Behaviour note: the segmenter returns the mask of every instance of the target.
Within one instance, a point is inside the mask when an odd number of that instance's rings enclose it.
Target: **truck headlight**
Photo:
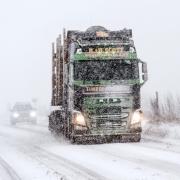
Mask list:
[[[131,121],[131,125],[132,124],[140,123],[142,119],[143,115],[142,111],[140,110],[136,110],[133,114]]]
[[[73,123],[77,125],[86,126],[86,122],[84,116],[79,112],[80,113],[75,113],[74,115],[74,119]]]
[[[30,114],[31,117],[35,117],[36,116],[36,112],[35,111],[31,111]]]
[[[18,118],[19,116],[20,115],[16,112],[14,112],[13,115],[14,118]]]

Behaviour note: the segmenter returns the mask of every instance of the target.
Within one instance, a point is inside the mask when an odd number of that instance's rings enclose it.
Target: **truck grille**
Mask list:
[[[114,114],[120,114],[121,112],[121,107],[100,107],[96,109],[96,114],[99,115]]]
[[[92,116],[91,118],[92,124],[92,128],[105,129],[114,129],[116,128],[121,129],[125,129],[127,125],[127,119],[129,115],[129,113],[122,113],[118,115],[108,115]]]
[[[92,121],[93,120],[100,121],[108,121],[106,120],[114,121],[121,120],[126,118],[130,115],[129,114],[128,112],[123,112],[123,113],[116,115],[117,114],[113,115],[105,115],[91,116]]]

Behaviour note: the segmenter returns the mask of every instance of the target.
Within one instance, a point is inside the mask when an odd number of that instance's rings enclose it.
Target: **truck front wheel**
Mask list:
[[[134,136],[131,140],[131,142],[140,142],[141,138],[141,134],[138,134]]]

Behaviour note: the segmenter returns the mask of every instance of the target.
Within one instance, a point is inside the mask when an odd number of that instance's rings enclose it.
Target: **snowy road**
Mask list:
[[[88,145],[72,145],[67,141],[60,137],[56,138],[51,136],[46,125],[39,125],[35,126],[31,125],[17,125],[16,127],[12,127],[7,124],[1,124],[0,127],[0,179],[7,180],[17,180],[17,178],[24,180],[72,180],[77,179],[106,180],[104,179],[121,180],[129,179],[136,180],[157,180],[161,179],[174,180],[180,180],[180,143],[173,144],[156,141],[152,141],[144,137],[140,143],[120,143],[110,144]],[[14,177],[7,173],[9,169],[14,172]],[[8,164],[8,166],[4,166],[1,159]],[[2,178],[1,176],[6,176],[6,179]]]
[[[9,180],[21,180],[14,170],[12,169],[14,168],[10,167],[8,163],[1,158],[0,159],[0,180],[6,180],[4,179]]]

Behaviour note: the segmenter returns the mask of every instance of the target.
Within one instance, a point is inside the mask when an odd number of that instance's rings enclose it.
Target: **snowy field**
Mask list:
[[[158,127],[162,132],[165,131],[165,135],[159,137],[155,132],[153,137],[151,131],[157,130],[157,128],[151,127],[149,131],[147,125],[144,126],[144,130],[143,137],[140,143],[118,143],[108,144],[86,145],[75,145],[71,144],[66,140],[61,137],[53,137],[48,130],[46,119],[41,119],[37,125],[23,124],[19,124],[14,127],[10,126],[8,120],[0,122],[0,180],[72,180],[76,179],[81,180],[87,179],[92,180],[104,180],[108,179],[115,180],[172,180],[180,180],[180,127],[176,125],[172,125],[168,126],[162,125]]]

